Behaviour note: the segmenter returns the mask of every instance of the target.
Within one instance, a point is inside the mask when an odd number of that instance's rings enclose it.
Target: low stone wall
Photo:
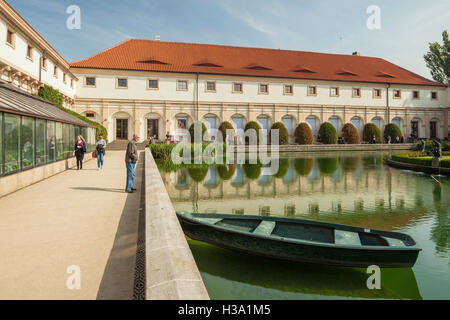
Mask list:
[[[146,300],[209,300],[208,294],[177,217],[173,206],[150,150],[146,148],[145,153],[145,227],[146,241],[145,245],[146,255]]]
[[[395,168],[414,171],[427,173],[432,174],[439,174],[446,175],[450,176],[450,168],[438,167],[425,166],[421,165],[402,162],[391,160],[393,159],[389,159],[385,161],[389,165]]]
[[[76,157],[71,158],[44,165],[14,174],[5,176],[0,178],[0,197],[1,197],[14,192],[38,182],[53,176],[71,168],[76,167]],[[92,159],[92,153],[86,153],[85,155],[84,162]]]
[[[311,152],[334,151],[376,151],[395,150],[393,151],[402,150],[410,150],[413,146],[413,144],[365,144],[353,145],[345,144],[343,145],[287,145],[279,146],[279,152]],[[252,152],[258,149],[254,147],[246,147],[244,152]],[[270,151],[271,147],[267,145],[267,150]],[[239,149],[235,147],[235,151],[238,151]]]

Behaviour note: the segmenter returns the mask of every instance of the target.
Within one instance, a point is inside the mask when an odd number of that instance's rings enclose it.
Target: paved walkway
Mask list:
[[[139,211],[142,206],[140,193],[128,194],[124,192],[126,176],[124,160],[124,151],[108,151],[105,158],[105,169],[97,172],[95,159],[86,163],[83,171],[69,170],[53,177],[0,199],[0,299],[132,299]],[[68,277],[67,268],[72,265],[79,266],[81,271],[81,290],[69,290],[66,284]],[[135,187],[142,191],[143,160],[144,154],[140,153],[141,160],[137,165]]]

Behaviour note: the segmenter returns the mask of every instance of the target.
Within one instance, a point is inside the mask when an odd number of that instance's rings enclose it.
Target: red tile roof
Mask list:
[[[416,85],[447,86],[440,83],[429,80],[382,59],[370,57],[283,50],[200,44],[139,40],[130,39],[86,59],[71,63],[71,68],[85,68],[188,73],[234,75],[302,79],[331,80],[361,82],[402,84]]]

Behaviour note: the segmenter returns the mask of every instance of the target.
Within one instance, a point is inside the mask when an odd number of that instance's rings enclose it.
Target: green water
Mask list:
[[[368,290],[366,283],[369,276],[364,269],[315,266],[269,259],[234,252],[195,241],[189,243],[211,299],[362,299],[366,298],[395,299],[450,299],[450,179],[445,177],[435,177],[439,182],[428,175],[390,168],[382,162],[390,153],[343,153],[288,155],[280,161],[280,168],[276,176],[266,176],[267,169],[256,165],[184,169],[174,172],[161,172],[176,211],[282,216],[323,221],[369,228],[405,232],[412,236],[423,249],[414,267],[409,269],[381,269],[381,290]]]

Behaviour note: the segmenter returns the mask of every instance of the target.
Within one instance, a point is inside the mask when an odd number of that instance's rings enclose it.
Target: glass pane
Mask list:
[[[3,174],[3,135],[2,137],[3,133],[3,115],[4,114],[0,113],[0,175]]]
[[[284,118],[283,120],[283,124],[284,124],[290,136],[292,135],[292,119],[290,118]]]
[[[5,153],[5,173],[8,173],[20,170],[20,117],[14,115],[6,114],[4,115],[5,135],[4,139],[5,147],[4,145]]]
[[[360,130],[360,123],[359,119],[352,119],[351,121],[352,123],[359,132]]]
[[[64,155],[63,144],[63,128],[62,123],[58,122],[56,122],[56,160],[60,160],[63,159]]]
[[[72,146],[70,146],[70,125],[68,124],[63,124],[63,157],[66,158],[70,156],[72,150]]]
[[[337,131],[338,131],[338,120],[336,119],[330,119],[329,122],[334,126]]]
[[[316,133],[316,119],[312,118],[310,118],[306,120],[310,127],[314,136]]]
[[[47,142],[46,129],[46,121],[41,119],[36,119],[36,165],[44,164],[47,160],[48,150],[46,140]]]
[[[22,120],[22,168],[24,169],[29,168],[34,166],[34,118],[23,117]]]
[[[56,158],[56,139],[55,122],[51,121],[47,121],[47,135],[48,149],[48,153],[47,162],[51,162],[55,160]]]
[[[380,120],[376,119],[375,119],[371,121],[373,122],[372,123],[376,125],[377,127],[381,129],[380,126]]]

